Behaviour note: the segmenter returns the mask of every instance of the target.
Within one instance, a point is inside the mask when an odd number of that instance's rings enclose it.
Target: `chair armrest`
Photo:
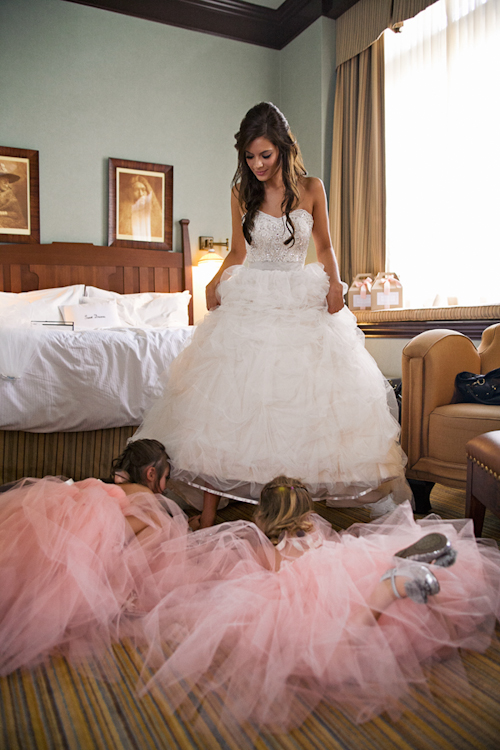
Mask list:
[[[419,334],[404,347],[402,359],[402,447],[408,457],[409,469],[423,456],[428,455],[428,427],[430,414],[438,406],[451,403],[454,391],[455,376],[462,371],[480,372],[480,357],[472,341],[462,334],[445,329],[436,329]]]
[[[490,326],[484,330],[478,351],[481,359],[481,367],[479,371],[484,374],[496,368],[500,367],[500,323]]]

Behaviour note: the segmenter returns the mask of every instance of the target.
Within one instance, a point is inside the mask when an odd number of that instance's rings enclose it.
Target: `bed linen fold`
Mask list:
[[[141,329],[137,328],[82,331],[45,331],[29,365],[15,381],[0,380],[0,429],[39,432],[63,432],[95,430],[140,424],[145,412],[162,391],[165,378],[171,363],[189,341],[194,329],[191,325],[173,328],[157,329]]]

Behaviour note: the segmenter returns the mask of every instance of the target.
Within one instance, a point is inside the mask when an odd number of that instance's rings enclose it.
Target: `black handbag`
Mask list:
[[[468,403],[478,403],[488,405],[500,405],[500,367],[492,370],[484,375],[479,375],[465,371],[458,374],[455,380],[455,390],[453,403],[467,402]]]

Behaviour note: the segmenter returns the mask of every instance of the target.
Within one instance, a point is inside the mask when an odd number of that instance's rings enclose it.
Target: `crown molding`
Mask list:
[[[282,49],[291,41],[321,16],[336,19],[358,0],[285,0],[276,10],[240,0],[66,0],[66,1],[182,28],[211,34],[243,42],[278,50]]]

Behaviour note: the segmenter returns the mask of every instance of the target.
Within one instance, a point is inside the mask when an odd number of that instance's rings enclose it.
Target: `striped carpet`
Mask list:
[[[0,750],[151,750],[156,749],[247,750],[400,750],[497,750],[500,745],[500,647],[497,639],[484,654],[464,654],[463,662],[466,676],[456,661],[444,662],[432,669],[429,675],[430,692],[415,688],[405,701],[401,718],[395,722],[384,716],[359,726],[353,724],[338,711],[322,703],[301,727],[285,735],[275,735],[251,726],[218,726],[219,698],[204,702],[200,710],[193,694],[193,717],[170,712],[168,702],[160,692],[138,699],[135,689],[142,663],[140,654],[125,642],[117,646],[110,661],[119,672],[119,680],[111,682],[96,671],[75,671],[62,657],[55,657],[46,665],[30,672],[19,671],[0,679]],[[434,511],[445,518],[462,517],[464,512],[465,493],[436,485],[431,496]],[[338,529],[345,528],[355,521],[369,521],[368,511],[361,509],[335,510],[316,503],[316,509]],[[220,511],[219,520],[247,517],[253,509],[240,502]],[[483,535],[500,540],[500,520],[487,512]]]

